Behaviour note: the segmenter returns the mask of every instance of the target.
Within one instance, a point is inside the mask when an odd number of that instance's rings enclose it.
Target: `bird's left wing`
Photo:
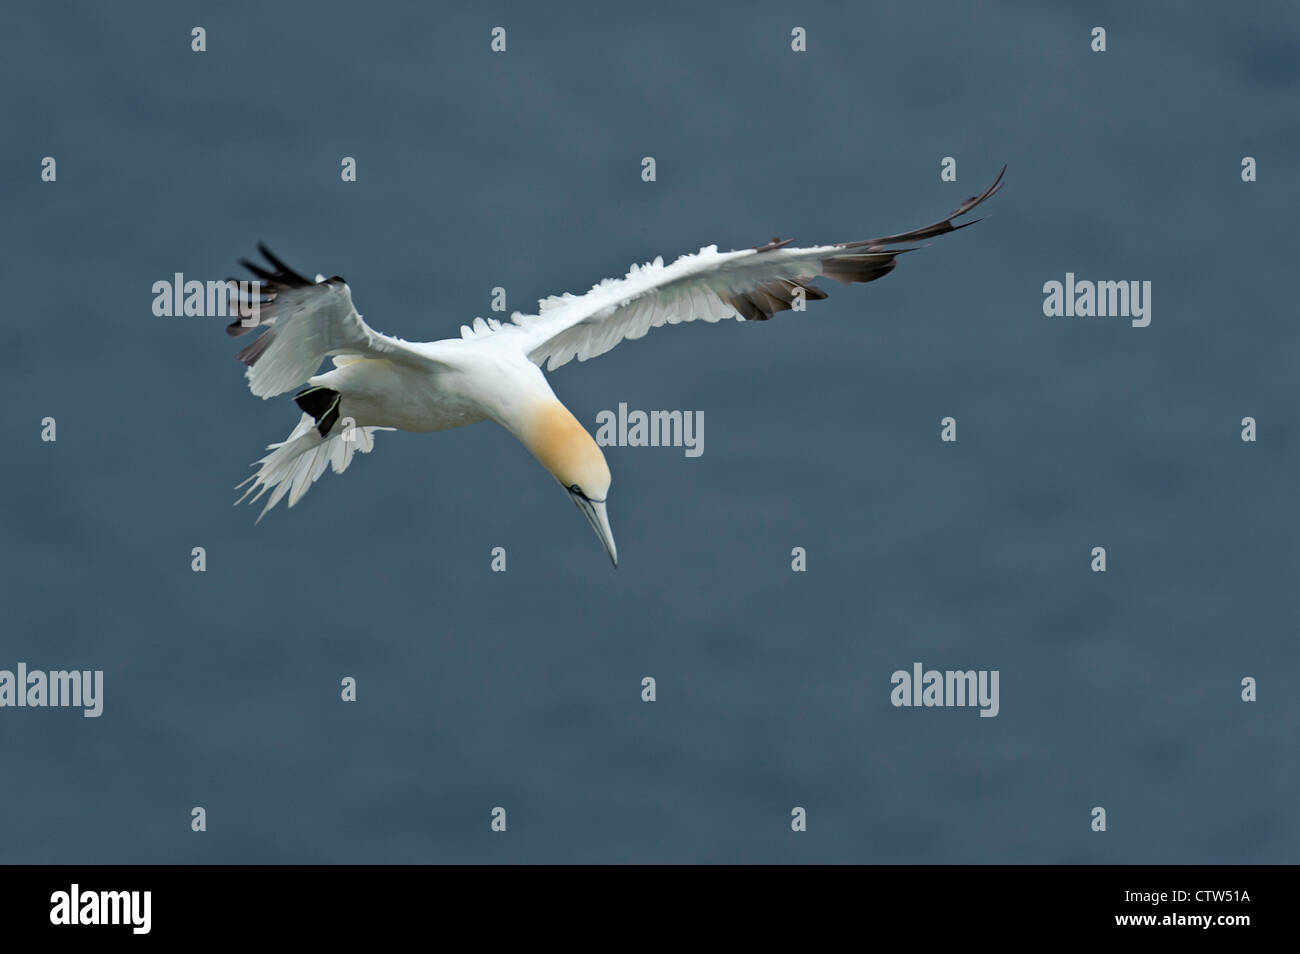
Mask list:
[[[246,376],[253,394],[267,399],[303,384],[315,374],[324,358],[331,355],[353,355],[430,366],[439,365],[410,343],[375,331],[364,322],[353,304],[348,284],[340,277],[312,281],[290,269],[262,243],[258,247],[272,269],[241,259],[241,263],[261,281],[256,300],[259,313],[255,324],[240,316],[227,327],[227,334],[236,337],[261,328],[263,333],[237,355],[247,366]],[[253,299],[245,292],[238,301],[242,310],[250,307]]]
[[[985,193],[967,199],[944,220],[919,229],[869,240],[793,249],[777,239],[763,247],[719,253],[714,245],[665,266],[661,259],[640,267],[636,266],[623,279],[607,279],[582,296],[564,295],[542,300],[536,316],[515,315],[515,325],[501,327],[525,335],[523,345],[531,360],[552,370],[576,358],[580,361],[603,354],[625,339],[642,338],[651,328],[697,320],[713,322],[726,318],[764,321],[780,311],[795,308],[795,300],[823,300],[828,294],[808,283],[821,275],[844,283],[871,282],[893,270],[897,255],[914,249],[897,246],[954,231],[974,223],[953,224],[956,220],[1000,190],[1005,167]]]

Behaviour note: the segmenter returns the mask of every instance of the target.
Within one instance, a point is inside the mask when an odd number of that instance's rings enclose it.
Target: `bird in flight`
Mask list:
[[[226,330],[235,337],[260,329],[262,333],[239,353],[252,394],[266,399],[305,385],[294,397],[303,415],[288,437],[257,462],[242,500],[270,494],[259,518],[286,496],[292,508],[327,467],[343,473],[356,452],[369,453],[377,430],[439,431],[491,418],[519,439],[555,478],[586,517],[615,567],[619,561],[606,507],[612,476],[596,441],[554,394],[541,370],[595,357],[662,324],[728,319],[760,321],[828,295],[810,282],[824,276],[846,284],[874,281],[892,271],[905,245],[966,227],[953,223],[1001,189],[1005,166],[988,190],[965,201],[944,220],[918,229],[863,241],[801,247],[776,239],[760,247],[723,253],[711,246],[664,266],[662,259],[631,269],[622,279],[605,279],[583,295],[566,294],[541,300],[537,315],[514,314],[508,323],[477,318],[455,338],[413,343],[377,332],[362,320],[342,277],[306,279],[259,244],[268,266],[241,260],[260,283],[239,285],[241,315],[256,306],[257,322],[238,317]],[[317,374],[326,356],[333,358],[333,369]]]

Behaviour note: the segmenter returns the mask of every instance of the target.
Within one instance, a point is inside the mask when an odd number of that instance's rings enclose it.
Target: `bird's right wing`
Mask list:
[[[340,277],[311,281],[289,268],[262,244],[258,246],[273,270],[245,260],[240,260],[260,281],[256,303],[259,314],[256,324],[247,324],[242,316],[229,325],[226,333],[237,337],[262,327],[265,331],[237,355],[247,366],[246,376],[253,394],[267,399],[301,385],[315,374],[324,358],[331,355],[354,355],[433,367],[440,365],[406,341],[376,332],[365,323],[353,305],[348,284]],[[254,304],[246,293],[238,300],[242,313]]]
[[[710,246],[665,266],[660,259],[641,267],[635,266],[625,278],[605,280],[583,295],[561,295],[541,301],[538,316],[514,315],[514,324],[462,330],[468,336],[489,332],[514,334],[531,360],[552,370],[576,358],[581,361],[606,353],[623,340],[640,338],[655,327],[699,320],[715,322],[721,319],[766,320],[779,311],[803,307],[803,301],[827,298],[827,293],[808,283],[821,276],[845,283],[872,282],[893,270],[897,255],[913,249],[901,245],[952,232],[974,223],[954,223],[1000,190],[1005,166],[991,186],[979,195],[970,197],[940,222],[909,231],[866,240],[798,248],[777,239],[761,247],[722,253]]]

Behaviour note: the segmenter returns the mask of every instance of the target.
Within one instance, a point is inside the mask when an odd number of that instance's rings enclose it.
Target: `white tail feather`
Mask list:
[[[329,465],[338,474],[347,469],[355,453],[369,453],[374,447],[373,432],[392,429],[377,427],[339,428],[327,438],[321,437],[311,416],[304,413],[297,425],[284,442],[268,445],[269,454],[254,463],[260,469],[236,488],[252,483],[235,504],[241,503],[253,493],[250,503],[255,502],[270,490],[270,496],[258,517],[257,522],[287,494],[289,507],[294,506]]]

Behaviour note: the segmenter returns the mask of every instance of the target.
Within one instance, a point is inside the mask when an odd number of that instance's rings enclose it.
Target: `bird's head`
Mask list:
[[[591,525],[614,565],[618,565],[617,551],[607,515],[607,502],[611,479],[609,468],[600,447],[572,414],[557,401],[551,401],[539,407],[532,416],[525,440],[526,445],[564,488]]]

